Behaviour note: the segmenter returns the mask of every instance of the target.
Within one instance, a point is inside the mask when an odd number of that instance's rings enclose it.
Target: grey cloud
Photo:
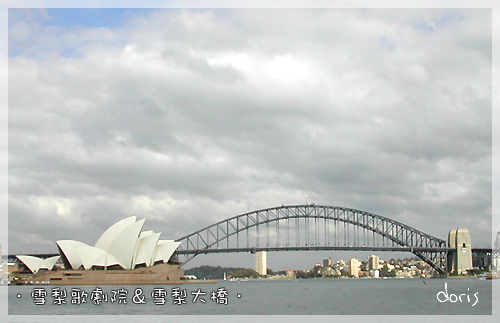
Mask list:
[[[488,11],[462,10],[458,13],[465,17],[437,26],[432,33],[416,28],[422,21],[438,20],[447,14],[447,10],[161,10],[135,19],[119,28],[101,30],[91,29],[41,29],[24,21],[30,43],[11,42],[19,53],[9,60],[9,180],[11,229],[20,235],[38,233],[42,241],[50,241],[51,227],[62,229],[60,222],[29,222],[30,217],[62,219],[68,213],[97,232],[126,215],[146,216],[159,231],[173,238],[237,214],[275,205],[304,203],[306,198],[314,203],[347,206],[385,215],[444,238],[450,226],[468,226],[478,244],[487,244],[484,228],[491,215],[491,57],[484,31],[488,29]],[[78,46],[78,55],[63,55],[64,49]],[[82,234],[69,223],[65,229],[70,234]],[[10,248],[29,248],[19,239]],[[44,38],[49,38],[54,47],[43,46]],[[38,47],[45,47],[41,55],[35,54]]]

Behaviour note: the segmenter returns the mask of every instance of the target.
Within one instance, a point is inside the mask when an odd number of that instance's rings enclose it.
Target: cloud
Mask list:
[[[81,224],[92,225],[96,232],[77,239],[91,244],[106,227],[130,213],[149,218],[166,237],[176,238],[228,217],[261,208],[306,202],[350,207],[384,215],[444,239],[451,228],[468,226],[475,244],[489,245],[487,222],[491,219],[491,43],[491,12],[486,10],[161,10],[130,17],[121,27],[56,27],[21,18],[9,26],[12,48],[9,66],[9,196],[11,229],[22,234],[38,234],[47,241],[64,227],[67,234],[79,234]],[[30,247],[21,240],[9,243],[11,250],[26,250]],[[61,221],[43,221],[52,217]]]

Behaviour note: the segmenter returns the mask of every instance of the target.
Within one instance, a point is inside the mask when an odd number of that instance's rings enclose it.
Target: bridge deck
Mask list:
[[[357,247],[343,246],[318,246],[314,247],[263,247],[255,248],[257,247],[243,248],[223,248],[199,250],[178,250],[175,252],[179,255],[197,254],[220,253],[243,252],[249,252],[253,253],[261,251],[321,251],[330,250],[353,251],[381,251],[404,252],[412,252],[416,251],[425,252],[446,252],[453,251],[453,248],[433,248],[389,247],[363,247],[355,246]]]

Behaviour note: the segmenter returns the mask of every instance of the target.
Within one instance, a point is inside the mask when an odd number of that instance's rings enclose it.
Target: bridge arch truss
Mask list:
[[[453,249],[447,248],[446,241],[432,236],[402,223],[373,213],[342,207],[309,204],[305,205],[282,206],[259,210],[232,217],[209,226],[176,240],[181,243],[176,252],[178,256],[185,256],[184,264],[199,254],[237,252],[277,251],[294,250],[345,250],[404,251],[413,253],[441,274],[446,272],[447,253]]]

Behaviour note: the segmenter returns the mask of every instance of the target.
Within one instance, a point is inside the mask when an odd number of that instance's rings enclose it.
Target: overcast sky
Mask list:
[[[273,9],[129,10],[9,10],[9,253],[56,252],[55,240],[72,239],[93,245],[102,232],[114,222],[132,215],[147,219],[144,229],[162,232],[162,239],[176,239],[228,217],[272,206],[310,203],[348,207],[383,215],[445,240],[449,230],[464,227],[470,230],[474,247],[491,245],[492,185],[492,104],[491,9]],[[243,259],[241,265],[253,267],[255,258],[250,255],[207,256],[196,263],[236,265],[232,259]],[[299,263],[277,256],[272,269],[285,269]],[[323,254],[307,254],[312,264],[321,261]]]

